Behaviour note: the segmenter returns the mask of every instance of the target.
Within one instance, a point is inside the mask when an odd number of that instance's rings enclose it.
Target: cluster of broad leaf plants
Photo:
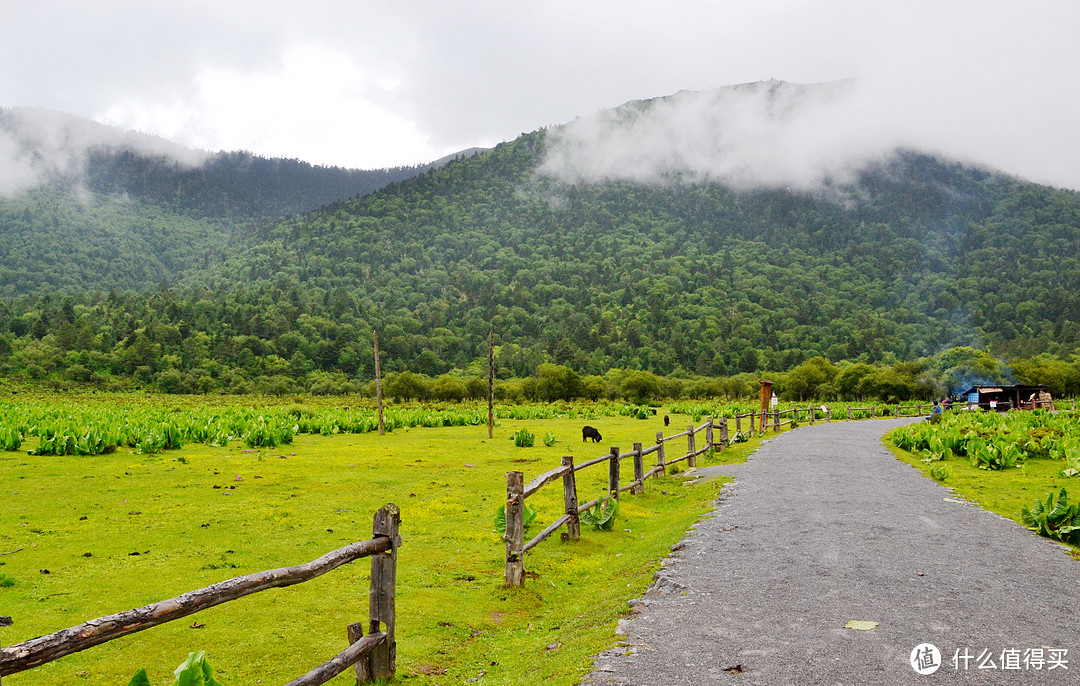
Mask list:
[[[690,416],[695,423],[706,417],[733,419],[737,415],[745,415],[751,412],[760,413],[761,405],[756,399],[751,401],[715,402],[683,401],[667,404],[669,411]],[[896,405],[883,403],[879,401],[860,401],[857,408],[854,403],[829,404],[833,419],[847,419],[847,407],[852,406],[852,419],[869,419],[873,417],[889,417],[894,415]],[[825,406],[819,401],[808,400],[800,402],[781,401],[775,409],[785,412],[795,409],[802,410],[813,409],[815,421],[824,420],[827,416]],[[920,404],[914,403],[902,403],[900,407],[915,408]],[[929,407],[929,403],[921,403],[924,412]],[[807,414],[800,414],[801,421],[807,418]],[[909,410],[905,415],[910,416]]]
[[[0,450],[14,451],[27,447],[29,453],[39,455],[96,455],[126,448],[148,454],[179,448],[192,442],[224,447],[235,440],[252,448],[268,448],[291,443],[295,434],[365,433],[378,430],[378,415],[373,407],[343,407],[298,403],[261,407],[195,405],[191,407],[163,406],[122,400],[115,402],[30,401],[0,403]],[[388,431],[418,427],[477,426],[487,423],[487,406],[454,404],[439,406],[389,407],[384,411],[384,428]],[[607,416],[651,417],[655,413],[650,408],[619,403],[548,403],[495,407],[495,417],[510,419],[593,418]]]
[[[1067,413],[1055,414],[1040,410],[1028,412],[1012,412],[1008,413],[953,411],[944,415],[941,421],[935,423],[925,422],[894,429],[889,435],[890,440],[899,448],[922,455],[925,462],[935,462],[958,458],[966,458],[972,466],[988,470],[997,470],[1015,467],[1030,459],[1056,459],[1072,465],[1080,461],[1080,427],[1075,414]]]
[[[1067,490],[1063,487],[1055,500],[1053,492],[1047,494],[1044,501],[1039,499],[1030,507],[1026,506],[1022,508],[1021,517],[1026,527],[1046,537],[1075,545],[1080,545],[1080,505],[1074,503],[1069,505]]]

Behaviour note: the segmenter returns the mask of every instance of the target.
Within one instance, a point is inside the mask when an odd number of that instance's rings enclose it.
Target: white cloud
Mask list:
[[[929,0],[889,3],[842,0],[761,0],[752,3],[705,0],[543,0],[526,4],[474,0],[389,3],[312,0],[299,5],[281,0],[190,0],[184,3],[151,3],[122,0],[11,2],[0,28],[0,106],[33,105],[104,118],[202,147],[236,149],[358,167],[414,163],[473,145],[487,145],[631,100],[773,78],[808,83],[852,77],[875,98],[862,105],[881,130],[917,138],[920,144],[972,158],[1039,180],[1080,188],[1080,138],[1072,131],[1080,114],[1078,81],[1080,4],[1073,1]]]
[[[397,89],[399,81],[391,74],[368,75],[349,53],[326,47],[298,46],[287,50],[278,62],[256,71],[207,67],[196,75],[190,99],[182,102],[149,102],[135,98],[114,104],[96,116],[99,120],[119,127],[156,132],[184,144],[206,149],[243,149],[271,157],[298,157],[315,164],[355,166],[358,159],[373,167],[392,166],[409,159],[416,163],[425,162],[431,146],[413,122],[379,103],[380,95]]]

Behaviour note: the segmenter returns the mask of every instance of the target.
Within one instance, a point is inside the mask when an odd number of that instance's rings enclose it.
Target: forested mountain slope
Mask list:
[[[248,249],[205,278],[204,284],[228,282],[265,294],[266,316],[292,291],[323,295],[341,317],[381,328],[390,356],[430,374],[481,355],[485,332],[492,325],[502,341],[523,348],[522,373],[546,353],[555,361],[595,374],[622,365],[667,373],[679,368],[704,374],[787,368],[816,353],[833,360],[914,359],[957,344],[992,345],[997,351],[1027,354],[1077,345],[1079,266],[1072,246],[1080,239],[1079,196],[912,153],[902,153],[860,175],[857,185],[816,197],[784,190],[734,191],[718,184],[567,184],[535,174],[545,146],[545,132],[536,132],[481,156],[359,199],[259,229]]]
[[[328,203],[372,192],[392,182],[415,176],[431,165],[365,171],[315,166],[295,159],[269,159],[242,152],[204,153],[132,132],[125,132],[61,113],[29,109],[0,110],[0,249],[0,294],[9,297],[25,293],[80,292],[89,289],[144,289],[176,283],[184,274],[217,263],[229,249],[233,231],[243,224],[303,213]]]
[[[378,329],[387,369],[439,374],[486,357],[487,331],[495,330],[499,376],[525,376],[548,360],[594,375],[616,368],[711,375],[789,368],[811,357],[879,363],[912,360],[965,344],[1003,356],[1071,355],[1080,344],[1080,195],[910,151],[898,151],[848,177],[811,190],[733,186],[701,177],[570,182],[541,172],[553,134],[539,131],[378,190],[282,220],[223,224],[196,216],[210,206],[232,207],[216,182],[154,183],[132,205],[147,213],[170,211],[195,223],[160,231],[110,216],[121,193],[99,193],[109,202],[65,205],[45,196],[24,206],[0,205],[3,231],[18,238],[0,257],[6,301],[0,304],[0,363],[8,373],[96,380],[120,377],[169,386],[241,387],[260,378],[311,379],[322,373],[371,378],[371,331]],[[96,228],[90,241],[73,229],[60,241],[34,242],[43,230],[79,224],[49,219],[49,212],[91,215],[82,225]],[[28,256],[41,259],[62,293],[44,296],[32,286],[35,269],[17,261]],[[74,277],[64,277],[73,245],[90,253]],[[155,178],[152,173],[119,165],[105,177]],[[201,183],[212,203],[183,194]],[[169,288],[144,289],[163,273]]]

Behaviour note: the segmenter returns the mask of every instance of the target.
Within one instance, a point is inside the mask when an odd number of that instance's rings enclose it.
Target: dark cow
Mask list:
[[[670,423],[670,419],[668,415],[664,415],[664,423],[665,427],[669,426]]]
[[[583,442],[590,438],[595,442],[599,442],[603,439],[600,433],[596,428],[589,426],[584,426],[582,430],[583,438]]]

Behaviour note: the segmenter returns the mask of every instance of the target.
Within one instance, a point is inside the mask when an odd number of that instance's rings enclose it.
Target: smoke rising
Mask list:
[[[54,111],[35,108],[0,109],[0,196],[10,196],[50,181],[79,179],[84,169],[87,155],[91,150],[129,151],[145,156],[166,158],[186,167],[197,166],[207,159],[208,153],[188,149],[157,137],[102,125],[90,120]]]

